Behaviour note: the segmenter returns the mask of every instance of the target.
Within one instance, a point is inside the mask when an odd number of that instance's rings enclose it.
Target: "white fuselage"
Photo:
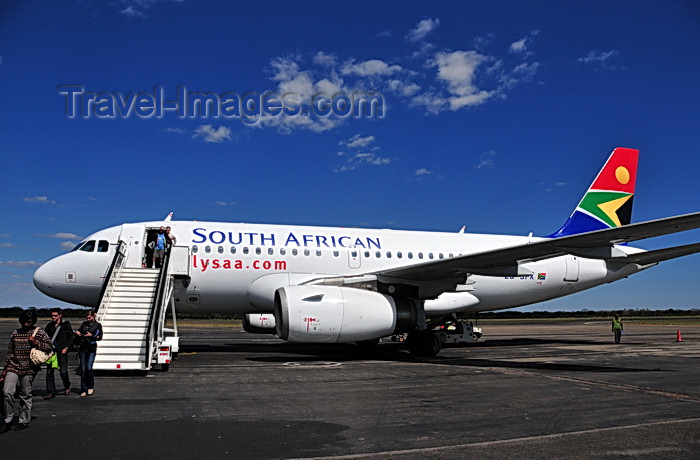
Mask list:
[[[176,246],[187,246],[189,256],[187,264],[188,282],[178,286],[174,294],[177,310],[228,313],[272,312],[275,290],[326,277],[353,277],[390,268],[400,267],[538,241],[543,238],[514,236],[350,228],[317,227],[234,223],[167,221],[176,239]],[[523,264],[529,274],[515,277],[469,275],[466,285],[459,285],[453,302],[445,302],[449,293],[425,304],[426,315],[456,311],[482,311],[509,308],[559,297],[617,280],[645,268],[635,264],[614,264],[601,260],[567,255]],[[78,249],[50,260],[37,270],[34,277],[35,286],[47,295],[70,303],[95,306],[118,240],[122,239],[130,245],[129,258],[143,257],[145,231],[165,224],[159,221],[112,227],[89,236],[85,241],[109,242],[109,250],[100,252]],[[629,254],[643,250],[619,245],[620,250]]]

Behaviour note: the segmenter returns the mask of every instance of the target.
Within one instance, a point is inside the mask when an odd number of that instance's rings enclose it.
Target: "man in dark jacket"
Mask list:
[[[46,352],[52,350],[51,338],[42,330],[34,327],[37,320],[36,313],[32,310],[22,311],[19,320],[21,328],[17,329],[11,336],[4,368],[0,376],[0,380],[3,384],[4,407],[5,411],[4,423],[0,428],[0,434],[10,431],[15,413],[18,412],[18,425],[13,429],[18,430],[27,428],[31,419],[32,397],[32,381],[41,367],[33,364],[30,358],[30,352],[33,347]],[[19,412],[15,401],[15,395],[19,388]]]
[[[70,322],[62,319],[62,310],[59,308],[53,308],[51,312],[52,321],[48,323],[45,329],[46,334],[51,338],[56,352],[59,372],[64,386],[64,394],[69,396],[71,389],[68,364],[68,354],[74,340],[74,334]],[[46,381],[46,387],[47,393],[43,399],[50,399],[56,396],[56,390],[54,373],[54,369],[51,365],[47,366]]]

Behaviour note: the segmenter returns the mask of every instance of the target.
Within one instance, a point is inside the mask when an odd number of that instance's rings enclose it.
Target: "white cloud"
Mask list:
[[[6,261],[0,261],[0,267],[10,267],[23,268],[40,266],[41,264],[40,262],[32,261],[17,261],[10,260]]]
[[[179,128],[164,128],[163,130],[164,132],[173,133],[180,133],[180,134],[188,132],[187,131],[187,130]]]
[[[52,204],[56,204],[56,201],[50,200],[45,196],[35,196],[33,197],[25,197],[24,196],[23,201],[27,202],[36,203]]]
[[[220,206],[224,206],[235,205],[236,203],[237,202],[231,201],[228,202],[224,201],[216,201],[215,204]]]
[[[220,143],[226,140],[231,140],[231,129],[224,126],[222,126],[214,129],[212,125],[206,124],[208,125],[200,125],[195,131],[193,138],[203,137],[205,142],[212,143]]]
[[[377,35],[377,37],[391,37],[393,34],[393,30],[390,29],[379,32]]]
[[[450,110],[457,110],[466,106],[477,106],[482,104],[495,94],[495,91],[480,90],[474,83],[475,73],[478,67],[489,59],[475,51],[469,51],[456,51],[449,53],[440,52],[436,54],[435,58],[430,65],[438,68],[437,78],[447,84],[450,96],[447,100]]]
[[[336,55],[320,51],[315,55],[313,60],[314,64],[320,65],[328,67],[334,67],[336,64]]]
[[[72,248],[76,246],[76,243],[72,241],[65,241],[60,244],[60,245],[63,249],[67,250],[74,249]]]
[[[364,77],[381,76],[386,76],[391,75],[402,70],[402,67],[398,65],[390,65],[381,60],[376,59],[372,59],[359,63],[355,63],[354,60],[350,60],[345,63],[341,69],[342,75],[355,75]]]
[[[422,19],[424,20],[419,21],[415,28],[410,30],[409,31],[406,36],[406,40],[410,42],[415,42],[423,40],[427,35],[439,27],[440,21],[438,18],[432,19]]]
[[[11,234],[7,234],[3,233],[4,234],[0,234],[0,237],[11,237]]]
[[[493,167],[494,163],[493,158],[497,155],[497,151],[491,150],[486,152],[482,155],[480,163],[475,166],[474,169],[488,168]]]
[[[378,156],[373,152],[358,152],[353,155],[347,160],[345,164],[335,170],[335,172],[343,172],[353,170],[364,164],[367,164],[379,166],[391,163],[391,158]]]
[[[0,247],[11,248],[13,248],[17,246],[11,243],[0,243]]]
[[[64,232],[58,232],[60,233],[48,234],[34,234],[37,236],[43,237],[47,237],[61,239],[75,239],[79,240],[83,238],[79,236],[72,233]]]
[[[362,148],[367,146],[375,140],[374,136],[361,137],[361,134],[357,134],[348,139],[340,141],[338,145],[343,145],[349,148]]]
[[[432,174],[432,172],[425,168],[421,168],[417,170],[416,170],[414,174],[416,176],[423,176]]]
[[[617,70],[624,69],[624,67],[613,63],[618,60],[619,54],[616,50],[612,50],[610,51],[605,51],[601,52],[591,51],[584,57],[578,58],[577,62],[595,66],[597,68],[601,68],[607,70]]]

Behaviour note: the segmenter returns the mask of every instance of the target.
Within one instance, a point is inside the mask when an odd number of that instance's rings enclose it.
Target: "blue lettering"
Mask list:
[[[289,234],[285,243],[285,246],[288,246],[290,243],[291,242],[295,243],[298,246],[300,246],[300,244],[296,237],[295,237],[293,233],[289,233]]]
[[[379,238],[376,238],[376,241],[369,237],[367,237],[367,248],[372,248],[370,247],[375,246],[376,249],[381,249],[381,244],[380,246]]]
[[[238,236],[238,241],[233,241],[233,233],[231,232],[228,233],[229,237],[229,241],[231,244],[236,245],[241,244],[242,240],[242,235],[239,231]]]
[[[359,247],[366,248],[366,247],[360,238],[356,238],[355,245],[355,247]]]
[[[202,239],[198,241],[194,239],[191,241],[194,243],[202,243],[206,241],[206,236],[198,231],[206,231],[206,229],[202,228],[197,228],[193,230],[193,233],[198,236]]]
[[[262,233],[260,234],[261,240],[261,245],[265,246],[265,240],[270,241],[272,246],[275,246],[275,236],[273,233],[271,236],[267,237],[263,234]]]
[[[348,247],[343,242],[344,239],[348,240],[351,238],[347,236],[343,236],[339,238],[338,241],[339,246],[344,247]]]
[[[220,244],[224,242],[225,240],[225,236],[223,232],[219,231],[214,231],[209,234],[209,238],[212,243],[216,244]],[[220,239],[219,241],[215,241],[214,236],[216,234],[220,235]]]
[[[244,233],[244,234],[249,236],[250,242],[249,244],[252,245],[254,245],[254,241],[253,237],[254,235],[258,235],[258,233]]]
[[[313,236],[311,235],[303,235],[304,246],[306,247],[306,246],[313,241]]]
[[[322,244],[326,247],[331,247],[327,244],[326,239],[328,239],[324,236],[319,235],[317,236],[316,237],[316,244],[319,248]]]

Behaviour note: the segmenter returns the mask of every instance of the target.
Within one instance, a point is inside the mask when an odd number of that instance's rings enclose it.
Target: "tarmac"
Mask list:
[[[258,459],[277,458],[546,458],[567,459],[594,458],[700,459],[700,327],[626,325],[621,344],[614,344],[609,321],[602,322],[520,325],[484,325],[484,338],[475,344],[444,348],[436,358],[412,358],[401,344],[385,342],[369,353],[350,345],[315,346],[286,343],[272,336],[247,334],[238,329],[218,327],[181,327],[181,351],[168,372],[155,369],[144,375],[98,374],[94,396],[79,397],[77,392],[45,401],[45,371],[40,372],[34,382],[33,419],[28,430],[0,434],[1,457],[133,459],[214,458]],[[0,336],[5,340],[16,326],[11,320],[0,320]],[[79,376],[71,372],[74,390],[79,387]],[[7,348],[0,343],[0,359],[4,362]],[[74,368],[78,361],[73,352],[69,361]],[[676,341],[679,328],[683,342]]]

